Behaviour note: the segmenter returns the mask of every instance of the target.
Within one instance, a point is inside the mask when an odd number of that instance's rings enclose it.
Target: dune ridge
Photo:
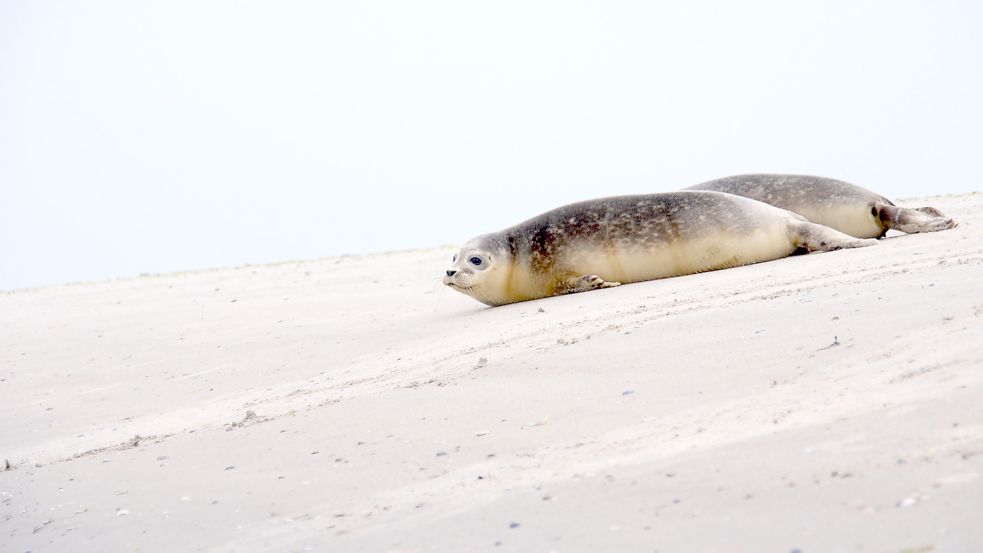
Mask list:
[[[811,255],[490,309],[439,284],[453,248],[343,257],[21,290],[0,294],[0,469],[0,533],[5,550],[408,551],[980,551],[983,541],[983,351],[983,195],[933,196],[930,203],[961,220],[950,232],[890,236],[875,247]]]

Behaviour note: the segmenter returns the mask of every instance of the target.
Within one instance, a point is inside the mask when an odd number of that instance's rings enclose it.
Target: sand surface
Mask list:
[[[449,248],[189,273],[0,293],[0,469],[0,537],[1,551],[605,551],[983,552],[983,193],[910,200],[907,205],[933,205],[961,219],[961,228],[933,234],[892,236],[875,247],[796,257],[747,267],[638,284],[491,309],[440,286],[439,277],[452,253]]]

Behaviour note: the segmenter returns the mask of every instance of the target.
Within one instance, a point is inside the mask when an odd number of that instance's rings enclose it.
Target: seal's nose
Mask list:
[[[446,270],[446,273],[448,277],[452,277],[458,271],[454,270]]]

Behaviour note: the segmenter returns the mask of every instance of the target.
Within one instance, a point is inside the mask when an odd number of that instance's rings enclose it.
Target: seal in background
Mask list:
[[[907,233],[933,232],[953,228],[959,224],[957,220],[932,207],[908,208],[896,206],[893,202],[880,195],[856,185],[835,179],[805,175],[749,174],[717,179],[689,187],[685,190],[703,190],[723,192],[757,200],[802,215],[812,222],[830,227],[859,238],[881,238],[890,228]]]

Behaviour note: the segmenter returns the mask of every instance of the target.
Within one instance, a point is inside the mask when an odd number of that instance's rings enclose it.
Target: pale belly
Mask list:
[[[785,220],[766,228],[735,236],[722,233],[718,236],[667,242],[649,248],[627,247],[584,247],[578,250],[577,254],[564,259],[563,269],[578,274],[594,274],[608,281],[627,283],[677,276],[744,265],[786,257],[795,250],[787,234]]]

